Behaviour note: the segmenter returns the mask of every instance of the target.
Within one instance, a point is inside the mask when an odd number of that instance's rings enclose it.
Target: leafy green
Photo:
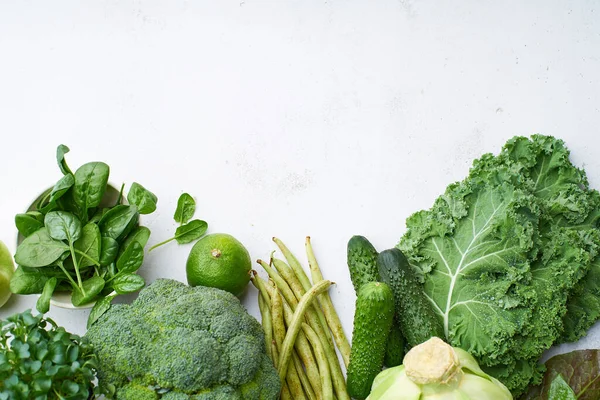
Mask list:
[[[187,193],[184,193],[180,195],[177,203],[177,207],[174,216],[174,220],[180,224],[184,224],[188,222],[193,216],[195,212],[196,203],[193,197]]]
[[[76,253],[77,263],[79,268],[83,268],[94,265],[99,265],[101,242],[100,230],[96,224],[92,223],[88,223],[83,227],[81,236],[74,244],[74,249],[79,251]]]
[[[75,181],[73,187],[73,200],[85,214],[89,208],[96,207],[100,204],[106,190],[109,174],[109,166],[101,162],[90,162],[79,167],[74,175]]]
[[[141,276],[134,274],[128,274],[130,273],[121,275],[114,279],[113,283],[113,287],[115,291],[119,294],[126,294],[136,292],[143,288],[145,284],[144,280]]]
[[[143,247],[135,240],[131,245],[127,247],[125,251],[121,254],[117,260],[117,264],[116,264],[118,271],[126,273],[132,273],[136,271],[142,265],[144,256],[143,251]]]
[[[545,364],[547,370],[540,385],[530,387],[526,394],[522,395],[520,400],[569,400],[573,399],[586,400],[595,400],[600,398],[600,350],[580,350],[555,356],[549,359]]]
[[[158,201],[156,195],[146,189],[141,185],[135,182],[131,186],[127,196],[128,202],[133,205],[137,206],[140,214],[150,214],[156,210],[157,202]]]
[[[57,148],[56,155],[57,163],[59,167],[59,168],[64,175],[70,174],[72,173],[66,162],[65,157],[65,155],[71,150],[66,146],[61,144]]]
[[[58,281],[57,277],[53,277],[48,279],[45,284],[41,295],[38,299],[36,305],[37,311],[43,314],[49,311],[51,297],[57,285]]]
[[[58,259],[63,254],[69,250],[69,246],[61,241],[53,239],[49,234],[46,227],[39,229],[29,236],[25,238],[23,242],[18,246],[15,256],[16,263],[22,266],[29,267],[44,267],[51,264]]]
[[[476,358],[484,370],[499,379],[515,394],[521,393],[528,384],[540,382],[543,368],[537,364],[543,351],[562,338],[579,338],[599,316],[598,301],[585,304],[580,299],[597,296],[590,279],[600,273],[600,264],[597,255],[600,250],[600,234],[596,226],[600,215],[600,195],[589,187],[584,171],[573,166],[569,160],[569,153],[562,141],[546,136],[536,135],[531,138],[516,137],[508,141],[498,156],[487,154],[475,161],[466,180],[450,185],[429,210],[417,212],[407,219],[407,229],[398,246],[406,255],[423,280],[424,290],[444,326],[446,338],[453,346],[463,348]],[[591,318],[582,317],[591,313]]]
[[[90,312],[90,314],[87,323],[87,330],[105,313],[110,309],[112,300],[116,297],[116,294],[112,295],[109,295],[97,301]]]
[[[101,238],[101,251],[99,261],[102,266],[107,266],[111,264],[116,258],[119,250],[119,243],[111,237],[105,236]]]
[[[102,290],[104,288],[105,282],[103,278],[99,276],[94,276],[83,282],[82,289],[78,288],[74,289],[72,293],[71,300],[73,305],[78,306],[91,302]]]
[[[150,251],[171,241],[176,240],[180,244],[185,244],[190,243],[195,240],[200,239],[206,232],[208,228],[208,225],[206,221],[196,219],[178,227],[177,228],[174,236],[164,241],[154,245],[148,250]]]
[[[49,202],[54,203],[59,199],[74,185],[75,181],[74,177],[70,172],[61,178],[54,186],[50,193]]]
[[[124,239],[133,228],[138,224],[139,214],[137,207],[130,205],[117,205],[104,214],[98,223],[102,236],[108,236],[120,242]]]
[[[15,217],[15,224],[19,232],[25,237],[30,235],[39,229],[44,226],[43,217],[41,221],[37,218],[29,213],[23,214],[17,214]]]
[[[78,240],[81,235],[82,229],[81,221],[73,214],[65,211],[52,211],[46,214],[44,222],[46,229],[51,237],[56,240],[67,240],[69,244],[71,244]]]
[[[28,310],[22,313],[13,315],[0,322],[0,399],[22,400],[29,399],[55,399],[88,400],[93,390],[97,364],[97,359],[87,341],[67,331],[48,318],[44,319],[42,314],[35,316]]]

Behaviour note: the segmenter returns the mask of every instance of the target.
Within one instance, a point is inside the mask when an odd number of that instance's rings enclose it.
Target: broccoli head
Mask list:
[[[235,296],[223,290],[205,287],[191,287],[175,280],[159,279],[141,291],[138,298],[130,305],[115,304],[91,326],[85,337],[90,341],[99,360],[98,376],[100,386],[108,397],[120,400],[146,399],[181,400],[219,400],[223,399],[256,400],[269,400],[278,398],[281,386],[276,370],[266,353],[263,331],[258,321],[248,314]]]

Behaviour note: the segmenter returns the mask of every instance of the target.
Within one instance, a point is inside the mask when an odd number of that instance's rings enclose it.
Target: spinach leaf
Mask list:
[[[119,294],[125,294],[132,293],[136,292],[144,287],[145,283],[144,279],[140,276],[136,274],[127,274],[116,277],[113,282],[113,287],[115,291]]]
[[[17,214],[15,217],[15,224],[19,232],[25,237],[29,236],[36,231],[44,226],[42,221],[31,215],[27,213],[25,214]]]
[[[201,220],[195,219],[186,224],[181,226],[176,229],[175,238],[179,244],[184,244],[189,243],[200,238],[206,233],[208,226],[207,222]]]
[[[70,172],[61,178],[55,185],[50,193],[49,202],[54,203],[60,198],[73,186],[75,181],[74,177]]]
[[[552,400],[577,400],[577,396],[575,394],[573,390],[560,374],[554,378],[551,384],[549,389],[548,398]]]
[[[51,238],[58,240],[67,240],[70,245],[80,238],[82,232],[81,221],[72,213],[64,211],[52,211],[45,215],[44,224]]]
[[[114,207],[104,214],[98,223],[102,236],[107,236],[121,242],[137,224],[139,219],[139,213],[136,206],[128,205],[119,205]]]
[[[72,173],[66,162],[65,157],[65,155],[71,150],[65,145],[62,144],[57,147],[56,156],[57,162],[59,167],[61,171],[64,175]]]
[[[47,228],[43,227],[24,239],[24,240],[18,247],[15,256],[16,263],[22,266],[29,267],[44,267],[50,265],[61,257],[65,252],[69,251],[69,246],[61,241],[53,239],[48,232]]]
[[[195,212],[196,203],[192,196],[187,193],[183,193],[179,198],[177,203],[177,207],[174,216],[174,220],[180,224],[184,224],[188,222],[193,216]]]
[[[93,276],[83,282],[83,289],[85,293],[84,295],[80,289],[81,288],[74,288],[71,298],[72,304],[76,306],[80,306],[87,303],[91,302],[102,290],[104,288],[105,282],[103,278],[99,276]]]
[[[110,170],[108,165],[102,162],[91,162],[85,164],[78,168],[74,175],[73,197],[75,202],[80,208],[82,213],[86,213],[89,208],[97,207],[100,203],[105,192],[108,180]]]
[[[98,300],[92,309],[88,318],[87,325],[87,330],[105,313],[110,309],[112,300],[117,296],[115,295],[109,295],[105,297]]]
[[[59,277],[64,276],[64,272],[56,267],[36,268],[30,268],[19,265],[15,271],[10,281],[10,289],[12,293],[25,295],[32,294],[41,293],[46,282],[53,277]]]
[[[149,214],[155,211],[158,199],[154,194],[146,189],[138,183],[134,182],[131,186],[127,196],[128,202],[133,205],[137,206],[140,214]]]
[[[117,262],[117,268],[120,273],[132,273],[136,271],[142,265],[144,256],[143,248],[138,242],[134,241],[130,246],[128,246],[118,259]]]
[[[142,226],[138,226],[133,230],[131,232],[127,237],[120,248],[120,253],[124,252],[133,242],[137,242],[144,248],[148,242],[151,232],[147,227]]]
[[[45,284],[41,295],[38,299],[36,305],[37,311],[43,314],[49,311],[50,305],[50,300],[53,293],[57,285],[58,281],[57,277],[54,277],[47,280]]]
[[[81,236],[74,244],[74,248],[81,253],[76,254],[77,259],[77,263],[80,268],[84,268],[92,265],[99,264],[101,244],[101,240],[100,231],[97,225],[93,223],[88,223],[83,227]],[[85,258],[83,254],[88,255]]]
[[[114,239],[107,236],[101,237],[101,248],[100,257],[99,261],[101,266],[107,266],[113,262],[116,258],[119,248],[118,242]]]

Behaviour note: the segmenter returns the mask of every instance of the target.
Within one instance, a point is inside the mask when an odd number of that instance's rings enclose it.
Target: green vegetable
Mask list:
[[[150,247],[149,252],[163,245],[175,240],[180,244],[187,244],[199,239],[205,234],[208,228],[207,222],[197,219],[189,221],[193,216],[195,211],[195,201],[189,194],[183,193],[178,200],[177,208],[174,215],[174,220],[181,224],[177,228],[174,236]]]
[[[449,399],[474,400],[513,400],[512,395],[502,383],[481,370],[474,358],[464,350],[452,347],[437,337],[433,337],[424,343],[414,347],[406,354],[403,365],[387,369],[379,374],[374,380],[372,390],[367,400],[426,400]]]
[[[155,211],[156,209],[158,199],[153,193],[147,190],[139,184],[134,182],[131,187],[127,196],[128,202],[133,205],[137,206],[138,210],[140,214],[149,214]]]
[[[579,350],[568,353],[554,356],[545,362],[546,372],[540,385],[531,387],[519,400],[569,400],[573,399],[586,400],[596,400],[600,398],[600,350]]]
[[[159,279],[140,291],[137,299],[130,305],[116,304],[102,314],[90,327],[85,336],[93,346],[99,361],[98,375],[100,388],[108,398],[131,399],[141,399],[151,395],[163,399],[192,399],[195,393],[217,399],[259,399],[274,400],[278,398],[281,385],[275,368],[266,354],[263,331],[259,323],[248,314],[235,296],[219,289],[203,287],[190,287],[174,280]]]
[[[378,282],[370,282],[362,285],[357,296],[350,359],[347,374],[347,382],[348,392],[351,397],[361,400],[366,398],[369,394],[373,381],[382,368],[386,349],[386,340],[391,329],[394,313],[394,300],[392,291],[387,284]]]
[[[424,293],[406,258],[399,249],[393,248],[380,253],[377,260],[378,267],[382,280],[390,286],[394,295],[396,313],[401,330],[406,338],[408,345],[412,347],[424,342],[433,336],[443,337],[444,332],[431,304]]]
[[[400,328],[400,324],[395,316],[393,321],[392,326],[389,333],[386,344],[386,350],[384,360],[384,365],[387,367],[392,367],[396,366],[401,365],[404,356],[405,348],[405,339]]]
[[[44,319],[42,314],[35,316],[28,310],[22,313],[13,315],[0,322],[0,400],[51,399],[87,400],[92,396],[96,365],[96,359],[88,343],[76,335],[71,334],[48,318]]]
[[[475,161],[467,179],[449,186],[444,194],[437,199],[431,209],[414,213],[407,221],[407,230],[399,245],[423,283],[423,289],[444,329],[444,336],[452,346],[464,348],[475,357],[484,370],[500,380],[517,396],[531,383],[539,383],[543,369],[537,364],[542,352],[561,340],[577,340],[600,316],[600,299],[598,295],[600,272],[599,246],[600,194],[590,188],[584,172],[569,161],[569,153],[562,141],[547,136],[535,135],[531,139],[516,137],[508,141],[498,156],[487,154]]]
[[[14,265],[13,258],[11,254],[5,245],[1,240],[0,243],[0,308],[7,302],[10,297],[11,293],[10,288],[10,282],[11,278],[14,274]]]
[[[188,222],[193,216],[195,212],[196,203],[192,196],[187,193],[183,193],[179,198],[177,203],[177,207],[174,216],[174,220],[182,225]]]
[[[118,293],[130,293],[143,286],[143,278],[131,276],[140,268],[143,261],[144,248],[151,232],[146,228],[138,226],[140,213],[151,213],[156,207],[157,197],[137,183],[132,184],[128,199],[131,204],[123,205],[118,201],[115,206],[106,190],[110,167],[101,162],[86,163],[72,174],[63,157],[70,149],[62,145],[57,148],[57,161],[63,175],[54,188],[46,193],[37,204],[38,210],[15,216],[15,223],[23,238],[15,253],[15,260],[19,267],[11,279],[10,290],[15,293],[24,294],[43,293],[37,304],[38,311],[47,312],[53,292],[70,291],[73,304],[77,306],[95,301],[114,292],[113,285],[118,284]]]

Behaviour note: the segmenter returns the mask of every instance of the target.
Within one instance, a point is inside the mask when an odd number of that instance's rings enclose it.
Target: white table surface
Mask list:
[[[346,243],[353,234],[364,234],[381,250],[394,245],[405,230],[404,220],[413,212],[428,207],[449,183],[464,178],[472,161],[485,152],[496,152],[512,135],[548,134],[564,138],[572,152],[572,161],[586,169],[592,186],[600,189],[600,8],[597,1],[474,1],[400,0],[358,1],[240,0],[232,1],[40,1],[0,2],[0,128],[1,148],[0,238],[14,251],[16,234],[12,218],[60,176],[53,157],[60,142],[72,147],[67,159],[72,168],[91,160],[103,160],[111,166],[111,183],[138,181],[159,196],[158,212],[141,220],[153,231],[150,245],[170,236],[176,226],[172,218],[178,195],[185,190],[197,197],[198,217],[208,220],[211,232],[229,232],[244,243],[254,259],[269,257],[275,234],[304,260],[304,236],[310,235],[326,278],[338,283],[330,292],[349,335],[351,331],[355,297],[346,268]],[[148,255],[140,273],[149,282],[162,276],[185,281],[185,261],[191,247],[171,244]],[[83,333],[89,311],[53,309],[48,314],[71,331]],[[35,306],[36,296],[14,296],[0,311],[0,318]],[[600,329],[598,325],[578,347],[600,347]],[[243,301],[251,314],[258,316],[255,290],[251,286]]]

